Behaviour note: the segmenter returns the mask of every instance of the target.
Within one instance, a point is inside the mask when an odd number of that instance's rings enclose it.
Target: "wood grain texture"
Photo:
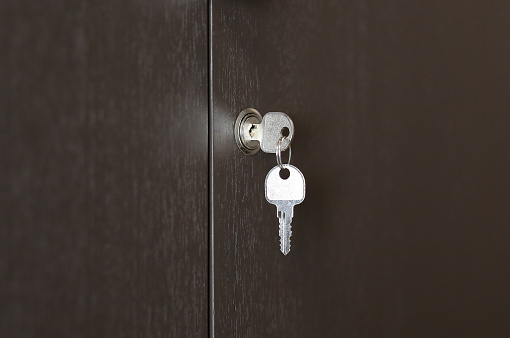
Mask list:
[[[0,7],[2,52],[0,56],[0,135],[1,139],[0,180],[0,336],[5,337],[168,337],[207,336],[208,195],[207,50],[207,1],[36,1],[2,1]]]
[[[507,319],[510,314],[510,271],[508,267],[510,232],[510,167],[509,62],[510,52],[508,19],[510,7],[507,2],[461,1],[313,1],[240,1],[212,0],[214,156],[214,332],[217,337],[367,337],[507,336],[510,330]],[[277,210],[264,199],[264,177],[276,163],[274,155],[245,156],[235,145],[232,126],[238,113],[248,106],[262,111],[285,111],[295,122],[292,162],[304,173],[307,181],[307,199],[295,208],[291,253],[286,258],[279,252]]]

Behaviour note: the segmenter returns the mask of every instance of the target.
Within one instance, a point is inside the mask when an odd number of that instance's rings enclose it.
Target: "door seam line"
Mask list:
[[[208,278],[208,331],[208,337],[214,338],[215,334],[214,329],[214,168],[213,164],[214,156],[214,130],[213,107],[213,73],[212,50],[212,0],[208,0],[207,5],[208,17],[207,21],[208,53],[208,170],[208,180],[209,208],[208,217],[209,217],[208,232]]]

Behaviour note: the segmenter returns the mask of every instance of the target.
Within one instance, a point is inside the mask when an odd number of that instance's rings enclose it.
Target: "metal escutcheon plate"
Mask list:
[[[262,117],[260,113],[256,110],[252,108],[247,108],[242,111],[239,115],[236,120],[234,129],[235,139],[238,146],[245,154],[252,155],[256,154],[260,149],[260,142],[249,137],[250,129],[253,124],[262,124]]]

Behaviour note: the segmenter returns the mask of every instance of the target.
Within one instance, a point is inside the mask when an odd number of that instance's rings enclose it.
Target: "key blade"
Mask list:
[[[292,235],[291,224],[292,220],[292,216],[293,206],[287,205],[280,205],[279,211],[280,227],[280,250],[286,257],[290,250],[290,238]]]
[[[280,233],[280,249],[283,254],[286,255],[290,252],[290,239],[291,233],[290,224],[288,224],[284,218],[281,218],[280,223],[280,227],[279,231]]]

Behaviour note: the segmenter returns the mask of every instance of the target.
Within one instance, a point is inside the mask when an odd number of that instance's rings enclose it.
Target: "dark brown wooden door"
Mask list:
[[[509,87],[510,75],[510,5],[505,1],[313,1],[240,1],[212,0],[212,11],[213,219],[213,331],[217,337],[481,337],[509,335],[510,296],[510,112]],[[279,252],[277,212],[264,199],[264,177],[276,163],[274,154],[243,155],[235,145],[232,129],[237,114],[248,106],[262,111],[285,111],[295,122],[292,162],[306,175],[307,199],[295,208],[291,253],[286,258]]]
[[[235,1],[63,1],[7,0],[0,5],[0,248],[0,336],[11,337],[277,337],[508,337],[510,309],[510,197],[509,32],[510,5],[503,1],[341,1],[291,0]],[[306,175],[307,199],[295,208],[291,253],[285,257],[279,252],[277,211],[264,198],[264,177],[276,163],[274,154],[243,155],[234,142],[233,127],[238,113],[246,107],[288,113],[296,125],[292,162]]]
[[[67,1],[7,0],[0,3],[0,73],[0,337],[190,337],[207,335],[208,301],[208,164],[207,5],[205,1]]]

